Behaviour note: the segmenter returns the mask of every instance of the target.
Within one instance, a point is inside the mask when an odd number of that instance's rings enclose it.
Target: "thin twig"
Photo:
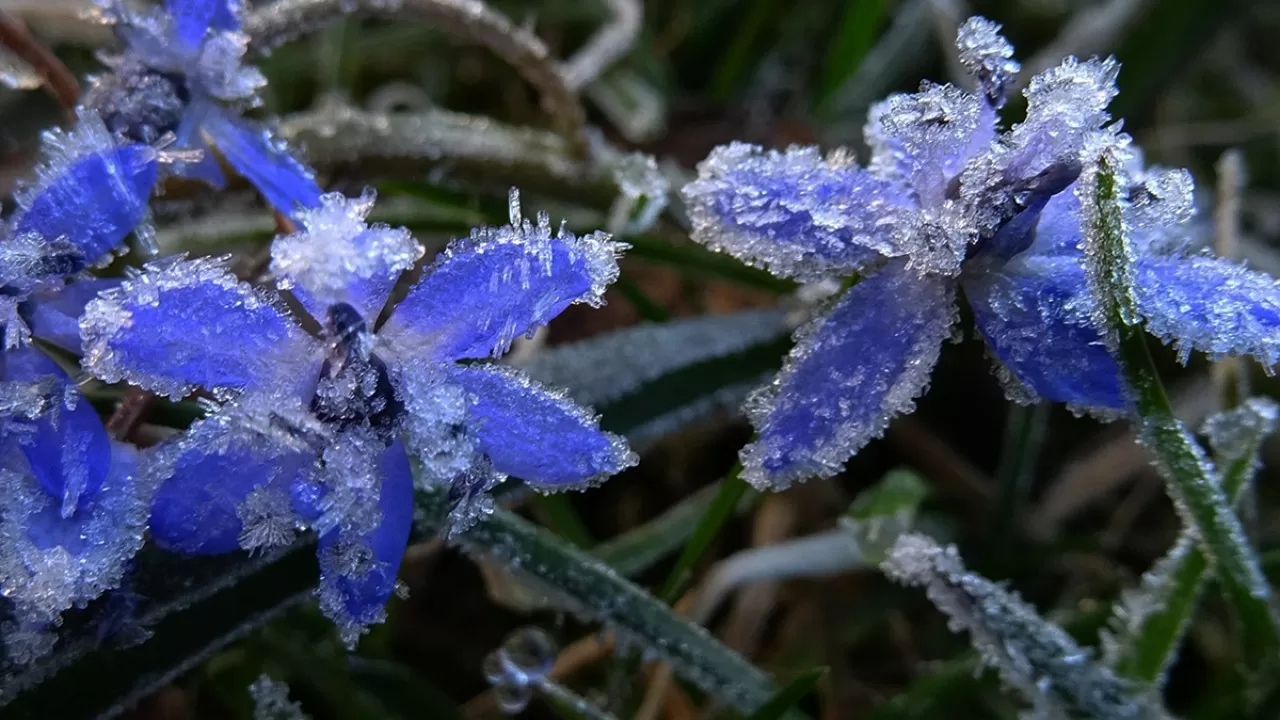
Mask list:
[[[581,49],[565,62],[562,71],[565,84],[572,90],[579,90],[601,76],[604,71],[631,48],[640,29],[643,18],[643,8],[639,0],[603,0],[612,15],[611,21],[602,26]]]
[[[141,423],[143,418],[154,403],[156,397],[153,393],[137,388],[131,387],[126,389],[115,410],[105,423],[108,435],[114,440],[123,441],[129,438]]]
[[[75,107],[79,97],[80,89],[75,77],[61,60],[34,38],[20,19],[4,10],[0,10],[0,43],[10,50],[19,58],[31,66],[42,78],[45,86],[63,108],[69,110]]]
[[[399,17],[411,16],[425,20],[452,36],[484,46],[510,65],[539,92],[543,109],[551,116],[554,127],[576,153],[584,152],[586,148],[584,136],[585,112],[573,88],[567,84],[563,70],[541,39],[515,24],[507,17],[479,0],[277,0],[249,14],[244,26],[255,51],[264,52],[342,18],[357,14]]]
[[[1234,259],[1240,255],[1239,222],[1242,193],[1247,181],[1243,154],[1237,149],[1230,149],[1223,153],[1215,167],[1217,175],[1217,194],[1214,215],[1214,248],[1217,254],[1223,258]],[[1223,407],[1229,408],[1239,404],[1250,395],[1246,367],[1242,357],[1224,357],[1211,366],[1210,375],[1215,395],[1222,399]]]

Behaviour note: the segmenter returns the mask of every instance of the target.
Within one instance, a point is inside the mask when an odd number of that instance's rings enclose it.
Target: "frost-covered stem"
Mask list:
[[[738,654],[716,641],[706,630],[673,613],[672,609],[582,550],[507,511],[498,510],[452,537],[451,541],[468,555],[489,557],[571,601],[573,608],[584,616],[601,622],[618,632],[621,638],[641,645],[647,653],[670,664],[681,677],[719,701],[742,712],[751,713],[770,699],[775,689],[769,677]],[[450,503],[445,490],[436,489],[418,492],[418,531],[435,534],[449,522]]]
[[[304,147],[309,160],[320,167],[370,161],[403,162],[416,178],[436,167],[447,167],[449,171],[480,180],[491,180],[503,187],[530,185],[545,191],[561,191],[581,199],[584,193],[603,204],[612,202],[620,192],[615,172],[628,155],[596,142],[585,157],[578,155],[570,143],[557,134],[531,128],[517,127],[488,119],[438,109],[416,112],[384,113],[370,112],[334,99],[318,108],[283,117],[278,127],[281,136]]]
[[[573,90],[579,90],[596,79],[613,63],[630,49],[641,27],[643,16],[643,9],[639,0],[603,0],[611,15],[611,20],[600,28],[581,49],[565,62],[562,71],[566,85]]]
[[[550,680],[542,680],[538,685],[538,690],[548,699],[560,708],[586,720],[617,720],[616,716],[588,701],[564,686]]]
[[[1156,704],[1137,700],[1130,694],[1128,685],[1109,670],[1094,663],[1087,653],[1061,628],[1042,619],[1032,607],[1000,585],[967,570],[954,547],[941,547],[925,535],[907,534],[900,536],[881,566],[890,579],[924,589],[930,600],[951,619],[951,628],[966,631],[985,664],[996,669],[1007,684],[1020,692],[1033,706],[1033,717],[1058,718],[1096,718],[1150,720],[1166,716]]]
[[[1091,194],[1085,238],[1085,256],[1104,328],[1111,333],[1118,360],[1131,390],[1142,441],[1153,449],[1168,490],[1189,530],[1194,533],[1240,620],[1246,650],[1253,665],[1280,646],[1280,627],[1270,604],[1271,591],[1225,491],[1211,463],[1186,427],[1176,418],[1155,367],[1137,311],[1131,268],[1132,255],[1123,227],[1116,176],[1116,160],[1104,150],[1096,165],[1082,174],[1082,188]]]
[[[455,37],[484,46],[509,64],[540,93],[542,107],[550,115],[557,130],[577,153],[586,150],[582,132],[585,121],[585,112],[573,88],[568,85],[561,66],[537,36],[513,23],[506,16],[479,0],[276,0],[250,13],[244,26],[255,51],[264,52],[335,21],[354,14],[421,18]]]
[[[1140,587],[1126,599],[1118,616],[1119,632],[1108,640],[1110,663],[1117,673],[1140,684],[1153,686],[1161,680],[1175,657],[1202,591],[1209,565],[1208,558],[1196,544],[1194,535],[1184,530],[1171,550],[1144,575]],[[1223,488],[1230,502],[1236,503],[1257,470],[1257,453],[1265,436],[1273,429],[1275,410],[1264,407],[1255,410],[1251,401],[1235,413],[1250,413],[1255,421],[1245,424],[1243,433],[1236,438],[1223,478]]]

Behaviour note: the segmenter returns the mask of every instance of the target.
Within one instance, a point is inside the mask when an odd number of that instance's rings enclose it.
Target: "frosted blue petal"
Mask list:
[[[3,353],[3,380],[7,382],[28,382],[53,379],[50,394],[52,405],[49,411],[32,420],[19,421],[28,429],[15,439],[41,489],[51,498],[57,501],[60,512],[69,516],[99,491],[107,474],[111,456],[111,444],[100,419],[88,401],[75,390],[66,374],[53,362],[37,350],[27,347]]]
[[[395,441],[383,451],[378,461],[381,482],[378,499],[379,521],[373,531],[352,537],[340,527],[321,536],[318,553],[321,569],[321,584],[318,592],[322,610],[337,623],[348,643],[354,642],[365,626],[380,622],[385,618],[384,608],[394,590],[398,569],[407,544],[413,517],[413,478],[403,442]]]
[[[1158,257],[1139,257],[1135,270],[1135,287],[1139,308],[1148,330],[1176,348],[1184,359],[1193,349],[1216,355],[1251,355],[1270,368],[1280,362],[1280,286],[1271,276],[1249,270],[1233,262],[1208,256]]]
[[[74,281],[62,287],[40,290],[33,294],[23,306],[23,313],[31,330],[32,335],[71,353],[79,354],[81,347],[79,320],[87,303],[96,297],[100,292],[119,286],[121,280],[113,278],[90,278]]]
[[[548,217],[540,214],[537,225],[519,219],[518,201],[513,202],[512,225],[496,228],[476,228],[468,238],[453,241],[393,312],[377,336],[404,358],[448,360],[503,354],[515,337],[544,325],[571,304],[581,301],[596,307],[602,304],[605,287],[618,277],[617,255],[625,246],[612,242],[604,232],[579,237],[562,229],[553,234]]]
[[[214,554],[279,545],[291,539],[294,526],[290,489],[304,464],[310,461],[314,455],[285,447],[244,427],[238,427],[236,418],[217,416],[194,423],[184,434],[157,449],[147,468],[148,475],[160,484],[151,509],[151,534],[162,547],[185,553]]]
[[[241,4],[238,0],[166,0],[166,10],[173,23],[173,32],[176,40],[191,49],[197,48],[208,30],[239,30],[240,24],[238,16]]]
[[[487,456],[497,470],[543,489],[555,490],[578,487],[601,481],[638,461],[621,437],[600,430],[595,415],[566,397],[531,380],[521,372],[505,366],[471,365],[456,368],[450,378],[472,395],[474,401],[468,411],[468,430],[477,438],[479,450]]]
[[[933,276],[921,277],[906,269],[904,261],[894,261],[850,288],[831,310],[798,331],[795,345],[774,383],[753,393],[746,407],[759,436],[742,451],[743,478],[760,488],[784,488],[793,482],[837,474],[852,454],[882,433],[891,418],[914,409],[914,399],[925,390],[944,339],[949,336],[955,319],[954,280]]]
[[[58,177],[52,179],[23,201],[23,211],[13,224],[13,234],[33,233],[50,240],[64,237],[80,249],[85,265],[94,265],[117,248],[144,217],[151,192],[156,182],[155,151],[145,146],[131,144],[102,150],[81,156],[66,166]]]
[[[824,159],[815,148],[793,147],[784,152],[766,151],[759,147],[737,142],[716,148],[698,167],[698,178],[682,190],[693,226],[692,236],[696,241],[780,276],[806,280],[846,274],[876,261],[882,256],[902,254],[892,239],[895,212],[913,205],[907,195],[894,184],[876,178],[847,158]]]
[[[1046,400],[1094,410],[1121,410],[1127,406],[1121,371],[1092,325],[1084,287],[1084,271],[1076,258],[1065,257],[1055,258],[1020,257],[1002,270],[967,273],[963,286],[977,326],[1001,364],[1012,374],[1010,391],[1017,400],[1028,400],[1025,389]]]
[[[247,392],[273,398],[309,398],[319,371],[319,346],[270,297],[233,277],[219,259],[202,258],[151,263],[143,274],[90,302],[81,321],[85,370],[108,382],[128,381],[172,398],[184,397],[196,387],[203,387],[224,398]]]
[[[948,184],[960,173],[968,161],[982,150],[995,138],[996,115],[991,106],[977,96],[953,86],[926,84],[919,93],[893,95],[871,108],[865,134],[872,151],[871,168],[883,177],[899,180],[912,188],[919,203],[925,206],[939,206],[945,201]]]
[[[297,160],[284,145],[281,139],[249,120],[233,116],[225,112],[209,112],[202,127],[214,145],[232,167],[256,187],[269,204],[290,218],[296,218],[296,212],[301,208],[313,208],[319,206],[322,192],[314,179],[314,172]]]
[[[271,270],[281,287],[289,290],[316,320],[324,321],[328,307],[346,302],[357,310],[372,328],[401,274],[421,258],[423,250],[406,228],[393,228],[381,223],[368,224],[365,219],[373,207],[376,196],[371,189],[358,198],[349,198],[339,193],[324,194],[319,208],[300,210],[297,215],[299,232],[275,238],[271,248]]]
[[[55,621],[59,612],[92,599],[119,584],[129,561],[141,546],[146,527],[150,489],[135,479],[135,451],[129,446],[114,444],[111,451],[110,470],[99,491],[79,505],[73,514],[63,515],[61,501],[42,492],[11,458],[6,458],[0,471],[0,535],[6,539],[0,551],[0,590],[14,601],[19,619],[48,622]]]

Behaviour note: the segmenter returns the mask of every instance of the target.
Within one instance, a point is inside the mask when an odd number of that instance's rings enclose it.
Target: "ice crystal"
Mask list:
[[[1013,59],[1014,51],[1012,45],[1000,34],[1001,26],[982,17],[971,17],[960,27],[957,40],[960,62],[977,81],[986,100],[994,109],[1002,107],[1006,99],[1009,86],[1020,70],[1020,64]]]
[[[858,167],[849,151],[793,147],[781,152],[736,143],[714,149],[684,191],[697,241],[781,276],[805,281],[856,274],[859,280],[829,312],[804,330],[773,387],[756,394],[747,407],[760,437],[742,453],[747,477],[761,487],[779,487],[808,476],[833,474],[924,388],[936,349],[925,350],[951,313],[925,308],[928,303],[950,303],[949,283],[956,276],[1004,384],[1015,401],[1042,397],[1107,419],[1130,410],[1130,401],[1101,316],[1118,306],[1126,322],[1144,321],[1149,330],[1177,349],[1184,361],[1192,349],[1219,355],[1251,354],[1269,367],[1280,362],[1280,286],[1272,278],[1192,250],[1186,224],[1193,214],[1193,184],[1187,172],[1148,167],[1106,109],[1116,94],[1117,63],[1112,59],[1069,59],[1030,79],[1025,120],[1001,132],[995,112],[1018,67],[996,24],[975,17],[962,25],[958,40],[960,59],[983,89],[978,96],[948,85],[923,84],[917,93],[892,96],[872,108],[864,133],[872,154],[866,169]],[[1107,157],[1109,208],[1103,214],[1097,201],[1100,157]],[[898,319],[873,333],[875,342],[854,341],[878,316]],[[1103,249],[1121,255],[1116,263],[1084,262]],[[1120,268],[1120,276],[1102,278],[1088,268]],[[1119,240],[1099,244],[1101,227]],[[920,326],[932,331],[909,341]]]
[[[1035,708],[1048,712],[1050,717],[1162,718],[1162,712],[1148,704],[1135,701],[1126,685],[1110,671],[1095,664],[1089,656],[1064,630],[1042,619],[1031,606],[998,585],[965,569],[954,547],[941,547],[923,535],[907,534],[900,537],[881,566],[887,575],[898,582],[924,588],[930,600],[949,617],[953,631],[967,631],[985,664],[997,670],[1007,684],[1021,693]]]
[[[339,193],[322,195],[320,207],[298,213],[299,232],[275,239],[272,250],[271,271],[276,275],[282,288],[293,290],[309,313],[317,317],[323,316],[325,309],[338,303],[348,303],[357,309],[368,323],[375,322],[401,272],[412,267],[424,251],[405,228],[394,228],[381,224],[368,225],[365,219],[375,202],[375,194],[370,190],[357,199],[349,199]]]
[[[365,224],[373,194],[356,199],[329,194],[316,209],[299,212],[300,232],[278,238],[272,248],[272,269],[324,330],[319,343],[304,332],[274,296],[235,280],[222,259],[172,259],[148,265],[142,273],[90,302],[81,321],[87,371],[107,380],[123,379],[177,398],[200,386],[228,403],[156,451],[147,476],[162,484],[153,509],[152,533],[160,545],[190,553],[222,553],[238,548],[263,549],[286,542],[300,529],[319,534],[320,605],[352,644],[370,623],[381,622],[410,530],[414,481],[409,464],[410,452],[421,462],[423,483],[447,485],[458,501],[454,521],[461,527],[492,506],[485,493],[510,473],[545,491],[583,487],[636,462],[622,439],[599,430],[595,415],[510,368],[455,363],[506,348],[514,334],[534,330],[572,302],[600,303],[605,285],[616,278],[618,245],[599,233],[583,237],[552,231],[545,215],[535,224],[520,220],[518,201],[512,196],[512,225],[480,230],[450,246],[378,329],[374,324],[398,276],[421,256],[422,250],[406,230]]]
[[[126,47],[121,55],[106,59],[110,71],[94,78],[83,102],[102,113],[110,132],[149,145],[171,135],[177,139],[173,149],[205,151],[201,160],[176,164],[175,173],[222,187],[226,180],[208,149],[217,147],[229,163],[259,189],[268,202],[287,215],[317,205],[321,193],[310,169],[297,160],[269,130],[238,113],[258,103],[257,92],[267,82],[261,72],[243,62],[249,37],[240,30],[243,8],[239,0],[167,0],[163,6],[136,13],[119,0],[98,0]]]
[[[303,712],[300,704],[289,700],[289,688],[286,683],[274,680],[265,674],[261,674],[248,688],[253,701],[253,720],[306,720],[309,716]]]
[[[1272,433],[1280,420],[1280,405],[1266,397],[1254,397],[1245,401],[1241,406],[1212,415],[1205,422],[1201,432],[1208,438],[1210,447],[1218,457],[1233,461],[1255,453],[1261,440]]]

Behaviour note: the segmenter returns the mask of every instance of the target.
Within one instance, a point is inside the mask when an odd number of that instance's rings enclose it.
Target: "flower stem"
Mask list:
[[[1247,658],[1254,667],[1280,645],[1280,627],[1270,604],[1271,591],[1213,465],[1182,423],[1176,418],[1155,367],[1139,317],[1132,279],[1132,249],[1128,246],[1119,199],[1115,159],[1104,150],[1090,176],[1082,178],[1081,189],[1086,195],[1085,257],[1105,331],[1111,331],[1117,358],[1130,389],[1142,441],[1154,451],[1169,493],[1189,530],[1198,538],[1201,550],[1215,571],[1226,596],[1239,618]]]

